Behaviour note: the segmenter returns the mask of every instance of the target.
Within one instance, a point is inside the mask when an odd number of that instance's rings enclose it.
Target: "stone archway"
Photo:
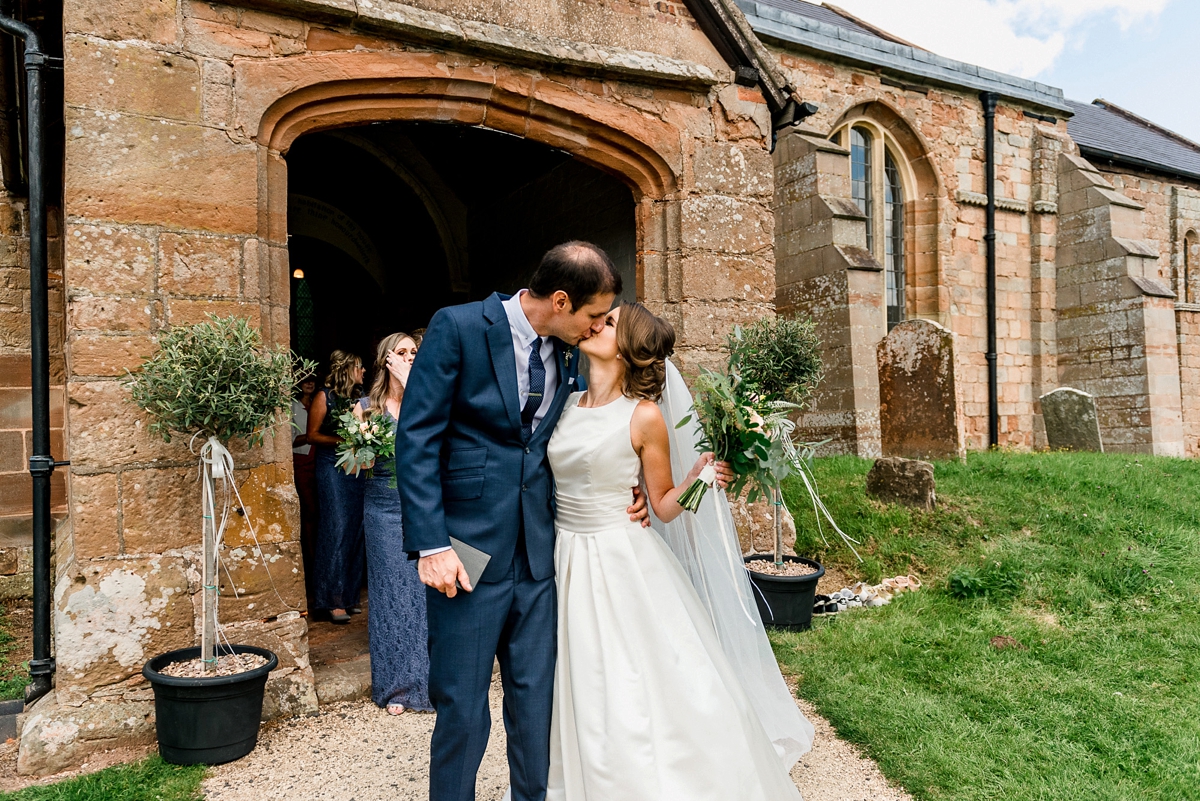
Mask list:
[[[235,62],[235,124],[241,131],[253,132],[258,148],[258,238],[264,245],[259,254],[271,276],[271,320],[274,339],[283,339],[287,331],[287,151],[303,134],[382,122],[440,122],[474,126],[526,138],[563,151],[582,162],[617,177],[632,190],[636,206],[637,244],[637,296],[661,311],[670,312],[669,304],[679,299],[682,288],[667,266],[679,260],[681,194],[679,182],[685,157],[678,127],[627,106],[578,93],[539,73],[487,65],[467,69],[428,53],[339,52],[278,60]]]

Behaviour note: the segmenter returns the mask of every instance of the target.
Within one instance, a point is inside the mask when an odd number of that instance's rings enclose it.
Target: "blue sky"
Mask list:
[[[1068,98],[1088,102],[1099,96],[1195,141],[1200,141],[1200,0],[881,0],[832,0],[834,4],[901,37],[942,55],[1061,87]]]
[[[1063,89],[1068,98],[1087,101],[1101,97],[1200,143],[1200,3],[1196,0],[1173,0],[1158,16],[1140,21],[1123,30],[1111,20],[1096,19],[1082,26],[1052,66],[1038,75],[1037,79]]]

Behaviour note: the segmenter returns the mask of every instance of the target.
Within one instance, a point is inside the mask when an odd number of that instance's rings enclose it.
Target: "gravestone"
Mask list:
[[[877,347],[879,379],[881,439],[883,455],[914,459],[965,458],[965,440],[954,368],[954,336],[949,330],[934,322],[925,320],[910,320],[898,323]]]
[[[1103,452],[1103,448],[1094,395],[1077,389],[1062,387],[1041,396],[1040,401],[1047,435],[1048,447],[1053,450],[1090,451]]]
[[[884,457],[876,461],[866,477],[866,489],[868,494],[887,503],[900,503],[927,511],[932,511],[936,503],[934,468],[929,462],[895,457]]]

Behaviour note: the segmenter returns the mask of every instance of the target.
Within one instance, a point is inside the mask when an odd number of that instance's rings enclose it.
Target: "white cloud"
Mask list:
[[[1022,77],[1034,77],[1048,69],[1083,24],[1100,19],[1113,20],[1123,29],[1158,15],[1171,0],[905,0],[834,0],[834,4],[893,34],[944,56]]]

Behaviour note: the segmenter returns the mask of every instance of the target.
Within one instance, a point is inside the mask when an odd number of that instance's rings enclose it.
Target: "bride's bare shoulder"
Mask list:
[[[667,441],[667,436],[666,424],[661,411],[657,404],[648,400],[640,400],[634,410],[631,422],[631,427],[635,440],[642,441]]]

